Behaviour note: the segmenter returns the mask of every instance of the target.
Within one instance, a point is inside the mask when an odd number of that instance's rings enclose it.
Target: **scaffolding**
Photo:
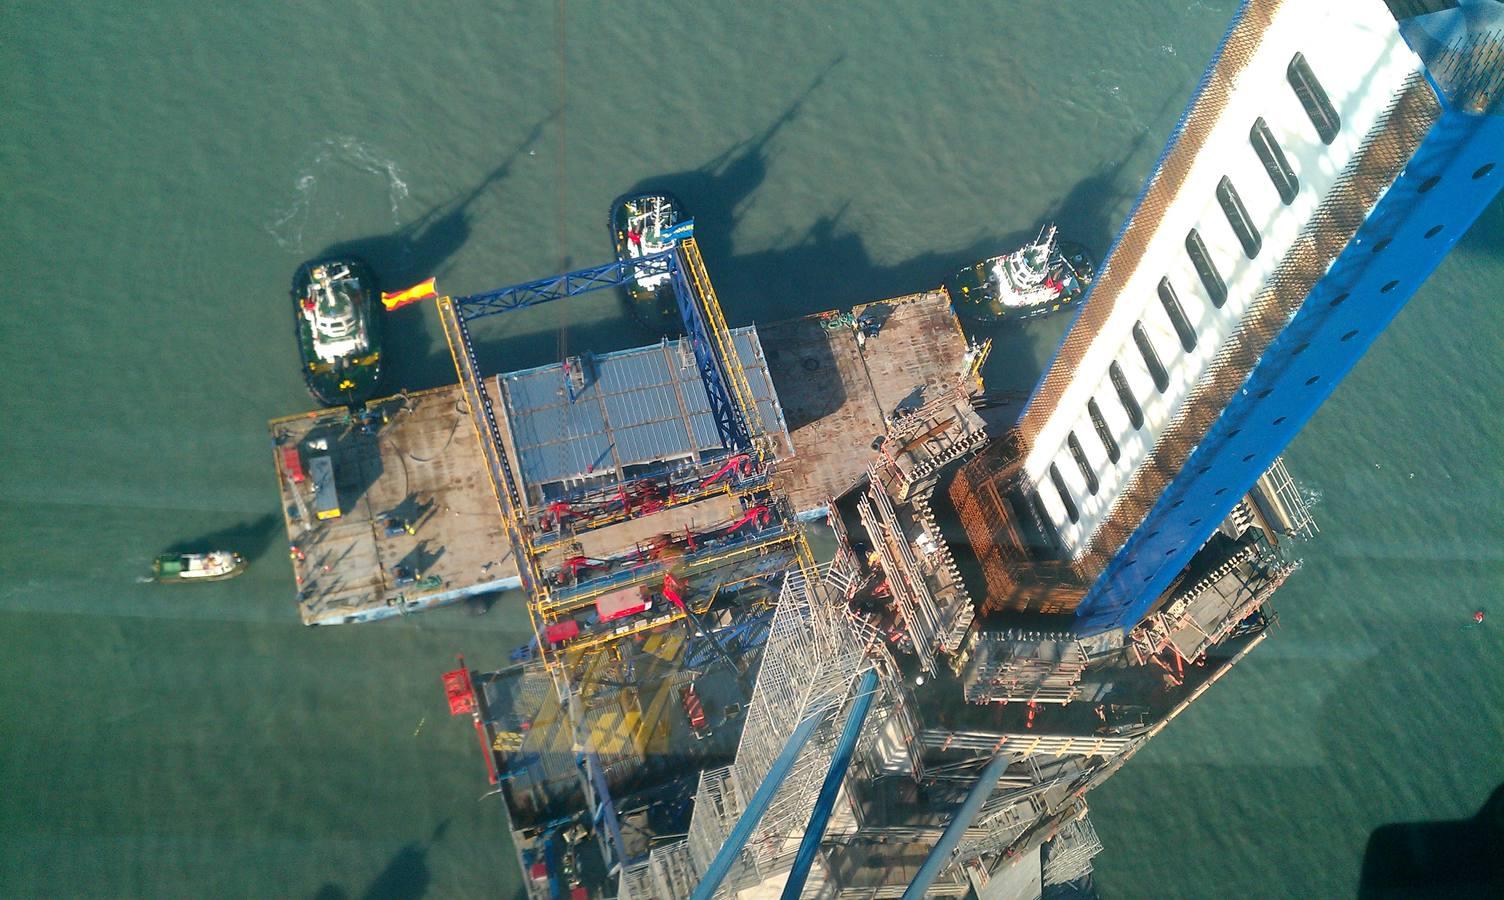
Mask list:
[[[1041,879],[1045,885],[1059,885],[1080,879],[1092,871],[1091,859],[1104,848],[1089,819],[1084,816],[1062,825],[1054,838],[1047,844]]]
[[[858,630],[851,627],[844,601],[851,577],[843,570],[825,563],[811,580],[803,571],[791,571],[784,581],[733,766],[702,773],[686,844],[697,873],[705,871],[798,724],[814,716],[840,713],[859,674],[874,664]],[[755,884],[788,866],[831,759],[835,729],[826,722],[801,752],[723,885],[731,890]],[[681,852],[659,848],[657,855]]]
[[[1277,457],[1274,462],[1256,483],[1256,488],[1252,496],[1261,513],[1280,531],[1285,535],[1309,538],[1319,531],[1307,501],[1290,475],[1282,457]]]
[[[973,703],[1012,702],[1067,704],[1080,697],[1079,681],[1087,666],[1087,657],[1079,642],[1073,640],[1015,639],[998,632],[983,632],[977,638],[964,681],[964,694],[967,701]]]

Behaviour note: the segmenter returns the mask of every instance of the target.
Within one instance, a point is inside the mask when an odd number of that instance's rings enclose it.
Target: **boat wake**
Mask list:
[[[389,210],[393,226],[400,225],[400,205],[409,196],[409,188],[396,161],[387,157],[376,148],[352,136],[330,136],[318,141],[298,168],[299,173],[294,182],[294,196],[287,206],[276,211],[272,220],[265,227],[281,248],[302,254],[304,250],[304,234],[308,223],[316,218],[314,213],[321,183],[336,181],[342,171],[377,176],[384,179]],[[339,218],[341,213],[336,209],[330,217]],[[326,202],[338,203],[337,197]]]

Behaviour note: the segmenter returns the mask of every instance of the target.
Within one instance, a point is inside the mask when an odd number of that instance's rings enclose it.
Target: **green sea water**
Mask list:
[[[1231,16],[1233,0],[1070,4],[979,2],[585,3],[199,3],[153,0],[142,4],[6,3],[0,48],[0,642],[0,897],[509,897],[519,889],[510,845],[467,721],[448,719],[437,675],[462,651],[480,666],[502,662],[528,629],[515,597],[477,619],[452,609],[376,625],[307,630],[297,622],[265,420],[311,407],[299,378],[286,287],[296,265],[334,247],[363,253],[392,286],[436,275],[446,293],[468,293],[608,260],[607,211],[612,198],[636,186],[668,187],[688,205],[731,322],[766,321],[930,287],[958,265],[1011,247],[1047,217],[1102,252]],[[1289,451],[1291,471],[1314,497],[1322,535],[1302,548],[1305,567],[1276,598],[1280,621],[1271,638],[1090,799],[1106,851],[1096,863],[1107,897],[1350,896],[1369,831],[1386,822],[1464,818],[1504,779],[1504,427],[1500,424],[1504,208],[1496,202]],[[483,366],[500,371],[645,340],[605,292],[476,326]],[[388,385],[421,389],[454,378],[432,310],[411,308],[393,316]],[[136,582],[157,551],[184,543],[232,546],[253,559],[235,582],[176,590]],[[1001,333],[989,374],[994,388],[1029,386],[1065,327],[1055,320]],[[1478,607],[1496,611],[1484,628],[1462,628]]]

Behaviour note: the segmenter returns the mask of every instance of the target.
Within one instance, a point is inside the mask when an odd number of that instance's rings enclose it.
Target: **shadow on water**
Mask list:
[[[415,900],[424,896],[430,887],[432,876],[427,859],[430,849],[442,838],[450,821],[446,819],[436,827],[427,843],[411,842],[400,848],[359,896],[364,900]],[[313,896],[314,900],[348,900],[352,895],[339,885],[325,882]]]
[[[340,242],[323,249],[318,258],[354,255],[368,263],[383,290],[397,290],[442,273],[445,265],[470,240],[473,204],[511,173],[514,166],[540,138],[554,114],[536,123],[509,155],[470,190],[450,201],[437,206],[393,232]],[[433,340],[425,314],[426,304],[417,304],[384,314],[384,336],[385,358],[382,394],[402,389],[419,390],[454,382],[454,369],[447,353],[432,353]]]
[[[1360,900],[1385,900],[1389,898],[1504,897],[1504,784],[1497,786],[1478,813],[1468,820],[1389,823],[1372,831],[1365,849],[1358,892]]]
[[[1136,185],[1126,180],[1149,134],[1146,130],[1112,162],[1085,178],[1060,197],[1020,214],[1039,217],[1016,231],[990,234],[956,250],[924,252],[894,263],[876,264],[860,233],[843,225],[846,208],[818,218],[770,249],[737,253],[734,237],[768,175],[775,139],[787,125],[799,118],[807,100],[828,81],[843,59],[839,56],[824,66],[797,98],[761,132],[740,141],[694,170],[646,177],[620,194],[663,191],[677,196],[695,220],[697,240],[731,324],[778,321],[830,309],[933,289],[961,266],[1014,249],[1035,236],[1039,223],[1055,220],[1064,234],[1086,244],[1094,255],[1104,255],[1114,233],[1117,212]],[[553,305],[562,328],[554,335],[514,331],[508,316],[492,317],[471,332],[482,371],[505,372],[558,362],[562,357],[587,350],[597,353],[655,342],[659,338],[633,322],[629,315],[593,322],[574,322],[562,304]],[[469,229],[463,209],[483,188],[505,173],[512,162],[537,136],[537,129],[492,176],[464,198],[395,235],[340,246],[366,255],[384,279],[391,278],[377,261],[387,257],[412,260],[396,284],[428,276],[462,242]],[[453,382],[452,366],[445,353],[430,354],[423,310],[412,306],[393,315],[391,387],[419,388]],[[1047,356],[1023,329],[974,329],[998,340],[993,356],[1034,377]],[[611,253],[609,235],[602,235],[601,256]],[[418,247],[403,252],[405,241]]]
[[[276,515],[269,513],[258,517],[208,533],[176,541],[163,550],[167,553],[189,553],[223,549],[240,553],[248,562],[253,562],[262,557],[277,540],[282,531],[281,523]]]

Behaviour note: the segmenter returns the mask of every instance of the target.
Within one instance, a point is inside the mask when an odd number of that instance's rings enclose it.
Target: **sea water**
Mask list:
[[[306,630],[298,621],[265,420],[312,406],[300,383],[287,291],[295,266],[332,249],[364,254],[392,287],[436,276],[443,291],[462,295],[609,260],[608,205],[633,187],[667,187],[686,203],[731,323],[762,322],[929,288],[961,264],[1014,247],[1045,220],[1103,252],[1234,11],[1232,0],[1060,5],[1016,2],[520,3],[208,4],[161,0],[144,4],[9,3],[0,50],[0,386],[0,896],[510,896],[520,889],[511,846],[468,722],[447,717],[438,677],[463,652],[476,666],[500,665],[528,631],[516,596],[477,619],[451,609],[374,625]],[[1316,503],[1321,536],[1298,549],[1306,565],[1278,596],[1271,638],[1089,800],[1107,850],[1096,860],[1099,887],[1112,897],[1343,896],[1353,892],[1367,834],[1381,823],[1466,817],[1503,777],[1504,685],[1504,427],[1500,423],[1504,209],[1495,203],[1288,452],[1291,471]],[[482,365],[495,372],[645,342],[609,291],[477,324]],[[387,385],[422,389],[454,380],[431,308],[392,316]],[[137,583],[156,552],[190,542],[237,549],[252,560],[243,578],[187,590]],[[988,378],[999,390],[1029,387],[1065,328],[1059,319],[999,331]],[[1493,608],[1499,623],[1463,629],[1476,608]]]

